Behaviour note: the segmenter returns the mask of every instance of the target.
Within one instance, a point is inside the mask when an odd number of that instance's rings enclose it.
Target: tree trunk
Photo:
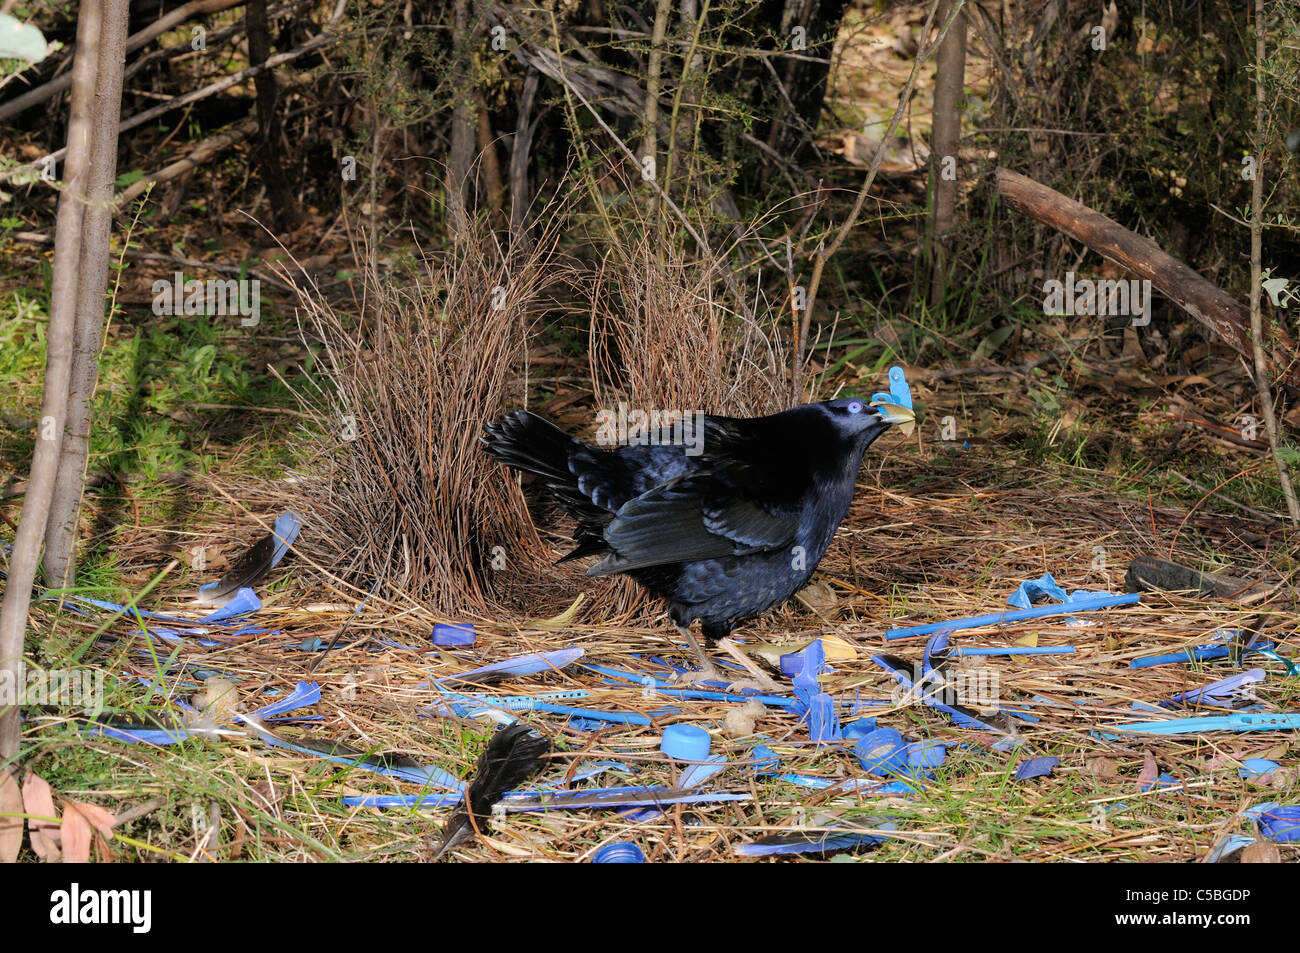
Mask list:
[[[45,533],[44,579],[50,588],[70,587],[75,583],[75,546],[91,428],[91,407],[98,378],[98,368],[105,318],[105,290],[107,285],[120,112],[127,23],[128,0],[104,0],[91,119],[88,177],[81,223],[81,243],[77,269],[77,303],[66,422],[61,443],[58,466]]]
[[[255,156],[266,190],[276,231],[282,233],[290,231],[297,225],[299,218],[291,188],[283,168],[279,152],[281,130],[277,110],[278,90],[274,70],[267,69],[258,73],[254,79],[257,96],[257,112],[260,134]],[[267,0],[248,0],[245,18],[248,40],[250,66],[262,66],[270,56],[269,24],[267,14]]]
[[[469,41],[469,0],[455,0],[453,11],[454,45],[453,68],[456,74],[448,162],[447,204],[448,216],[454,230],[458,233],[467,226],[471,207],[471,173],[476,132],[475,94],[473,88],[473,59]]]
[[[930,303],[932,309],[940,307],[944,298],[948,264],[944,240],[955,219],[961,124],[961,108],[964,97],[964,76],[966,41],[965,11],[959,9],[938,51],[931,144],[930,175],[932,204],[927,253],[930,270]],[[946,23],[952,15],[955,0],[947,0],[941,5],[937,19],[940,24]]]
[[[58,206],[45,379],[41,415],[28,484],[9,565],[9,574],[0,615],[0,676],[17,689],[24,685],[23,646],[32,590],[49,516],[66,423],[78,308],[81,299],[83,227],[88,198],[97,182],[91,180],[96,87],[115,73],[119,90],[124,62],[127,0],[99,0],[82,4],[79,15],[77,53],[73,65],[73,79],[63,191]],[[0,712],[0,762],[11,762],[18,756],[20,739],[19,708],[16,704]],[[96,298],[102,317],[102,278]],[[116,139],[116,118],[108,127]],[[94,171],[103,176],[106,167],[101,163]],[[113,182],[110,165],[109,190]]]

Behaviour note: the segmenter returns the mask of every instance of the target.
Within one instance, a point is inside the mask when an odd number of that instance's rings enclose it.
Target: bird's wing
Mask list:
[[[798,527],[797,511],[765,506],[744,496],[717,473],[706,471],[687,474],[654,487],[624,504],[602,533],[611,553],[587,573],[596,576],[654,566],[779,549],[792,544]]]

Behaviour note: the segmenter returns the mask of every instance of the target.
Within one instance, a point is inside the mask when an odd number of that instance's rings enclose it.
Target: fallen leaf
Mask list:
[[[95,829],[107,839],[112,839],[112,830],[116,822],[114,815],[100,806],[88,803],[78,802],[71,802]]]
[[[39,858],[52,862],[58,861],[60,855],[59,838],[59,814],[54,804],[52,791],[47,783],[29,770],[25,776],[22,788],[23,811],[28,815],[28,824],[31,846]]]
[[[60,828],[63,859],[63,863],[85,863],[89,862],[92,837],[90,824],[74,803],[68,802],[65,807]]]
[[[1150,786],[1155,784],[1159,776],[1159,772],[1157,763],[1151,751],[1148,748],[1144,753],[1144,762],[1142,770],[1138,776],[1139,787],[1144,790]]]
[[[796,599],[806,607],[814,612],[824,620],[831,621],[838,613],[839,599],[834,589],[822,578],[810,584],[805,586],[796,593]]]
[[[1084,762],[1084,773],[1096,777],[1114,777],[1118,775],[1118,771],[1113,761],[1108,758],[1091,758]]]
[[[1256,841],[1243,849],[1240,855],[1240,863],[1281,863],[1280,849],[1274,843],[1267,841]]]
[[[1036,631],[1014,640],[1013,645],[1017,646],[1034,647],[1038,646],[1039,633]]]

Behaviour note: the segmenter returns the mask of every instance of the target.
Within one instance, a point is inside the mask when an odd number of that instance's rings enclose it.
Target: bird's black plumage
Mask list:
[[[626,574],[669,602],[672,621],[683,629],[699,618],[706,638],[724,638],[739,621],[786,600],[808,581],[850,506],[859,465],[868,446],[892,424],[909,419],[851,398],[801,406],[770,416],[746,419],[706,415],[701,452],[691,456],[684,446],[635,444],[608,451],[589,447],[530,411],[514,411],[485,426],[484,449],[506,466],[537,475],[562,507],[577,520],[576,549],[564,558],[601,555],[589,575]]]

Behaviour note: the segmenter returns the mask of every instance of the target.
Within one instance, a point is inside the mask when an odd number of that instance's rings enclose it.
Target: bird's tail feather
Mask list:
[[[544,418],[523,409],[508,413],[495,422],[486,424],[483,442],[486,452],[503,465],[562,483],[572,482],[573,478],[568,465],[569,452],[582,445]]]

